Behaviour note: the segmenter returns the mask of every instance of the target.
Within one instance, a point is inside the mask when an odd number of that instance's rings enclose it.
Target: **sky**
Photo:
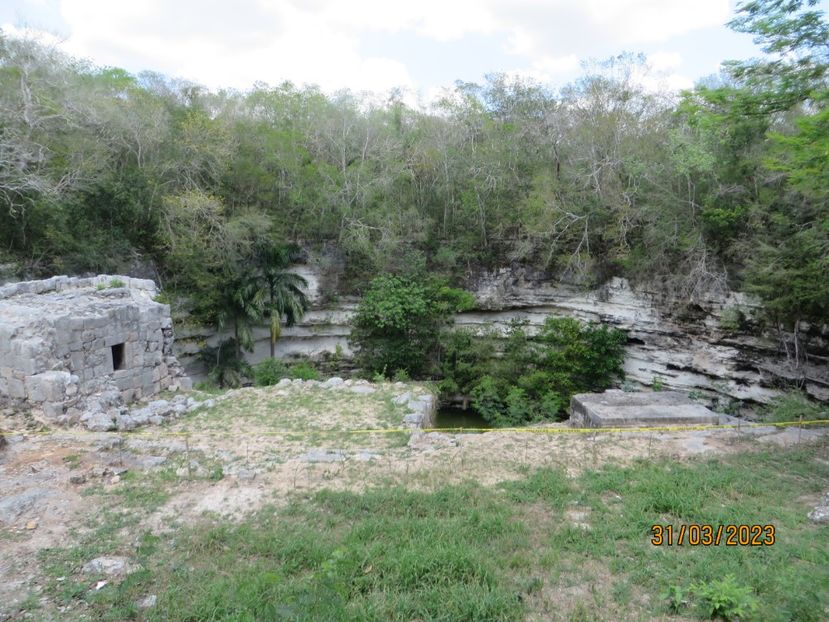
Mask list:
[[[425,102],[456,81],[481,82],[486,74],[500,72],[529,77],[557,89],[578,76],[584,61],[605,59],[623,52],[645,53],[652,70],[643,80],[651,87],[690,88],[696,80],[716,73],[723,59],[745,59],[760,54],[749,35],[734,33],[724,25],[735,13],[735,1],[723,0],[321,0],[4,0],[0,7],[0,26],[7,35],[27,30],[43,32],[69,54],[90,60],[97,65],[121,67],[133,73],[150,70],[193,81],[214,89],[229,87],[245,90],[256,82],[316,84],[329,93],[341,89],[381,92],[397,87]]]

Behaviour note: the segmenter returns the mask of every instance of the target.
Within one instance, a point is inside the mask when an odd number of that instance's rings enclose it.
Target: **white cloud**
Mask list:
[[[570,77],[578,71],[580,63],[578,57],[573,54],[559,57],[545,56],[533,61],[528,67],[513,70],[506,73],[531,79],[537,82],[545,83],[560,82],[562,78]]]
[[[695,0],[691,2],[687,0],[584,0],[584,5],[591,16],[598,24],[611,27],[619,33],[622,43],[632,44],[657,41],[664,41],[672,37],[700,28],[720,25],[724,23],[730,14],[729,0]]]
[[[354,90],[433,89],[436,83],[416,84],[410,67],[391,54],[365,52],[365,37],[377,33],[388,36],[407,35],[404,40],[420,47],[461,40],[468,36],[488,37],[506,67],[515,67],[513,73],[551,82],[576,72],[579,60],[595,55],[596,46],[610,47],[615,52],[661,41],[701,28],[721,25],[729,15],[729,0],[583,0],[578,5],[570,0],[419,0],[415,2],[390,2],[386,0],[193,0],[125,0],[57,0],[68,34],[62,48],[72,54],[92,59],[99,64],[122,66],[132,71],[151,69],[211,86],[249,87],[254,81],[316,83],[328,91],[346,87]],[[686,85],[676,72],[682,60],[673,52],[658,52],[650,56],[652,67],[673,76],[668,83]],[[408,51],[408,58],[417,57],[417,49]],[[475,79],[475,75],[460,75],[456,78]],[[26,3],[40,3],[44,0],[22,0]]]

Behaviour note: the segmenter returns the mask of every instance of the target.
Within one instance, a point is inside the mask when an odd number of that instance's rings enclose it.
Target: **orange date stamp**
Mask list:
[[[678,526],[653,524],[651,528],[651,545],[658,546],[771,546],[776,543],[776,527],[771,524],[762,525],[758,524],[730,524],[722,525],[700,524],[686,524]]]

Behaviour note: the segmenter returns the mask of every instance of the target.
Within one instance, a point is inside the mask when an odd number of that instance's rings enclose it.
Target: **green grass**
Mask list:
[[[236,525],[215,520],[183,529],[164,541],[141,534],[130,553],[144,569],[127,580],[93,593],[74,569],[96,554],[117,551],[126,518],[109,515],[106,528],[81,547],[52,553],[51,560],[65,560],[55,571],[68,578],[61,585],[63,602],[81,599],[92,619],[207,620],[400,620],[521,620],[531,614],[545,620],[641,620],[672,616],[670,594],[683,594],[672,603],[685,618],[707,619],[717,589],[757,601],[753,619],[771,622],[823,620],[829,603],[829,527],[811,524],[806,516],[817,495],[829,487],[827,443],[786,450],[756,451],[682,463],[665,460],[598,469],[572,479],[551,469],[537,470],[514,482],[488,488],[472,482],[424,492],[381,486],[361,494],[327,491],[296,497],[280,508],[268,507]],[[653,523],[775,524],[778,542],[770,547],[655,547],[649,542]],[[133,603],[148,593],[159,595],[156,608],[138,611]],[[575,526],[567,516],[574,509],[587,514],[591,529]]]

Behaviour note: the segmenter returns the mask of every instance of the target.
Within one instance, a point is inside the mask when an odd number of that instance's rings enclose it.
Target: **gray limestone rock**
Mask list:
[[[402,405],[408,403],[412,398],[412,393],[407,391],[393,398],[393,403],[397,405]]]
[[[82,573],[87,574],[113,576],[117,576],[127,574],[135,570],[128,558],[117,556],[102,556],[89,561],[82,568]]]
[[[135,429],[138,425],[135,419],[129,415],[118,414],[115,417],[116,426],[119,431],[127,431]]]
[[[87,415],[81,419],[85,426],[91,431],[101,432],[115,430],[116,428],[115,416],[107,412],[98,411]]]
[[[829,524],[829,493],[827,493],[819,504],[808,514],[808,518],[813,522],[819,524]]]
[[[151,594],[136,602],[136,606],[141,609],[148,609],[156,606],[157,602],[157,597],[155,594]]]
[[[422,425],[424,416],[420,413],[408,413],[404,418],[404,423],[412,425],[419,427]]]
[[[11,524],[21,516],[36,506],[39,501],[54,494],[52,490],[44,488],[31,488],[17,494],[6,496],[0,500],[0,522]]]
[[[306,453],[299,456],[297,459],[304,462],[313,463],[322,463],[339,462],[346,459],[345,453],[341,450],[312,449]]]

